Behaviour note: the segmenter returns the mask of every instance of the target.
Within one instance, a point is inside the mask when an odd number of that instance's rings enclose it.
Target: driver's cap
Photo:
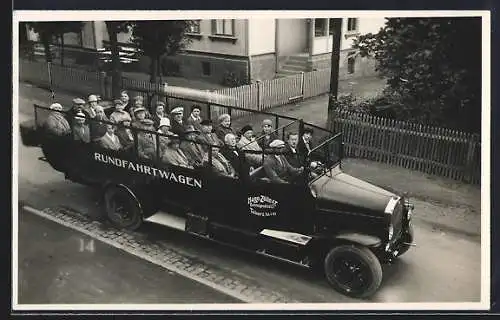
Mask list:
[[[283,147],[285,146],[285,142],[281,140],[277,139],[275,140],[273,140],[269,145],[269,147],[274,148],[278,148]]]

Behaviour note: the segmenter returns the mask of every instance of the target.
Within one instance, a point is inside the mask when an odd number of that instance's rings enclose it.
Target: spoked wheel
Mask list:
[[[380,262],[373,252],[366,248],[354,245],[341,245],[332,249],[325,258],[324,264],[326,277],[331,285],[338,291],[345,295],[357,298],[367,298],[373,295],[378,289],[382,280],[382,268]]]
[[[105,200],[107,218],[115,227],[119,229],[136,230],[141,226],[143,218],[143,213],[139,201],[131,191],[124,187],[120,186],[114,186],[106,188],[104,196]]]

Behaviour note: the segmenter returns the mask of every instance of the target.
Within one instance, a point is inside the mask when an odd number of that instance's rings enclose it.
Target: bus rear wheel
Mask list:
[[[104,194],[104,199],[107,219],[110,221],[113,226],[119,229],[136,230],[140,227],[143,221],[143,210],[140,202],[133,192],[125,186],[119,185],[114,185],[106,188]]]

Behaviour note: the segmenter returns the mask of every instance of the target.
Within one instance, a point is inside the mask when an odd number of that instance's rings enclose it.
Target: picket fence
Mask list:
[[[361,158],[381,162],[423,172],[434,175],[474,184],[479,184],[481,180],[481,146],[478,135],[439,127],[435,127],[383,118],[347,111],[331,111],[330,131],[343,132],[344,149],[346,157]]]
[[[332,118],[328,128],[333,132],[343,131],[346,156],[364,158],[423,172],[475,184],[481,183],[481,147],[478,136],[452,130],[387,119],[345,111],[332,111]],[[251,84],[238,87],[215,90],[211,92],[210,103],[220,103],[253,110],[263,111],[301,99],[305,99],[327,93],[329,89],[330,71],[326,69]],[[53,65],[49,67],[46,63],[19,59],[19,80],[30,82],[42,86],[51,87],[55,90],[64,90],[82,95],[98,93],[105,99],[111,99],[111,79],[103,72]],[[123,78],[122,88],[129,90],[131,95],[143,95],[146,105],[150,105],[154,99],[166,99],[169,107],[183,101],[176,98],[176,92],[165,88],[163,84],[156,85],[146,81]],[[233,110],[233,118],[248,116],[250,112],[243,110]],[[224,108],[216,109],[216,115],[225,112]]]

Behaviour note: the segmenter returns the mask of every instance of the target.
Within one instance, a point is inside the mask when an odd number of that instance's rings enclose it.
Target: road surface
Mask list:
[[[136,304],[157,303],[167,304],[198,303],[234,303],[241,302],[197,282],[188,279],[96,240],[86,235],[21,209],[19,216],[19,266],[18,295],[20,304],[69,304],[132,303]]]
[[[384,280],[378,293],[369,301],[378,302],[480,302],[480,243],[478,239],[463,235],[436,230],[427,224],[420,223],[416,217],[415,228],[417,247],[412,249],[395,264],[384,268]],[[253,296],[270,292],[286,301],[307,302],[360,302],[359,300],[348,298],[332,290],[321,275],[267,259],[251,255],[191,237],[187,234],[171,231],[163,227],[146,224],[140,233],[134,233],[134,237],[147,241],[156,247],[181,256],[187,264],[207,266],[222,277],[237,279],[237,284],[251,289],[242,291]],[[41,155],[41,149],[23,147],[19,141],[19,199],[38,209],[50,207],[66,207],[98,220],[102,210],[100,203],[100,195],[98,191],[66,181],[63,175],[51,169],[48,164],[37,160]],[[27,88],[20,100],[22,110],[30,110],[26,105],[34,101]],[[30,119],[29,111],[21,111],[20,120]]]

